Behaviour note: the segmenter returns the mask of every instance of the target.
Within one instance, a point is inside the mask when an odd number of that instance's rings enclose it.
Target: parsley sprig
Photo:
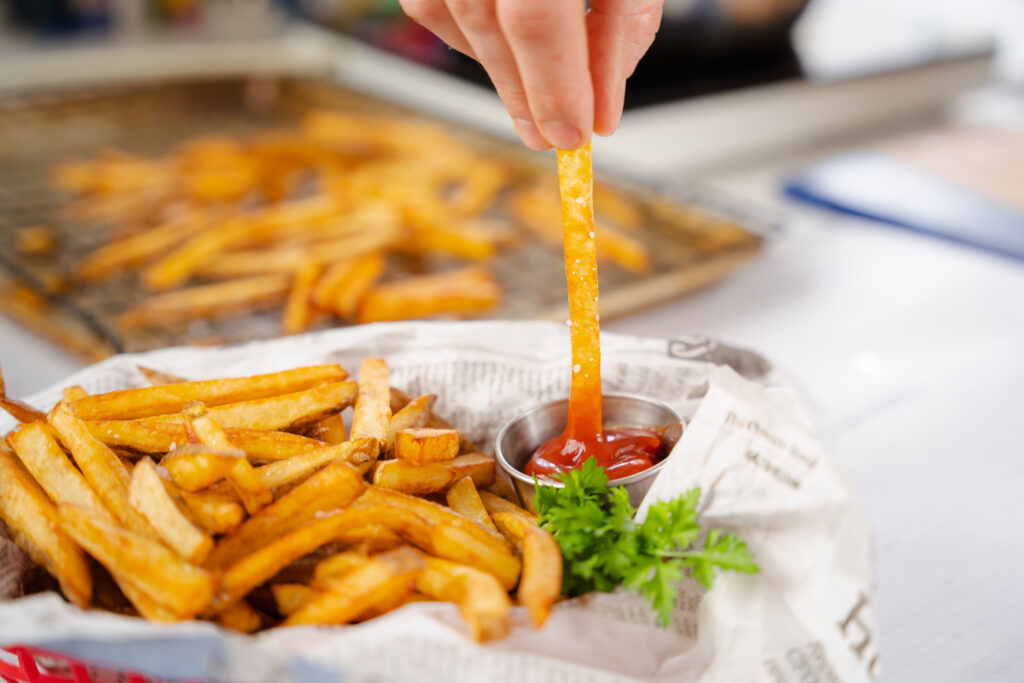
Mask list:
[[[563,593],[571,597],[593,591],[608,592],[620,586],[641,592],[652,606],[662,627],[669,623],[677,593],[676,585],[686,572],[708,590],[712,587],[716,569],[756,573],[758,568],[745,544],[737,535],[714,529],[708,530],[702,548],[694,546],[702,532],[696,514],[701,492],[695,487],[674,499],[652,504],[643,523],[634,522],[635,509],[630,505],[625,487],[609,487],[606,474],[593,457],[578,469],[555,476],[565,487],[537,486],[535,502],[540,524],[555,536],[564,558]]]

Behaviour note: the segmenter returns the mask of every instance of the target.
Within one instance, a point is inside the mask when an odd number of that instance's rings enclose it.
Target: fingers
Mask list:
[[[585,143],[590,137],[594,120],[594,94],[588,66],[588,50],[583,5],[579,0],[496,0],[497,20],[515,61],[533,120],[546,140],[555,146],[564,149],[574,149]]]
[[[405,13],[416,22],[436,35],[452,48],[474,59],[478,59],[470,45],[454,20],[444,0],[398,0]]]
[[[640,59],[653,42],[661,19],[662,0],[591,0],[591,10],[586,17],[588,40],[590,51],[590,71],[594,96],[594,131],[600,135],[609,135],[618,127],[623,108],[626,80],[634,71]]]
[[[540,151],[551,147],[536,126],[516,64],[514,56],[499,27],[494,0],[448,0],[448,10],[459,30],[489,75],[498,93],[512,118],[519,136],[529,148]]]

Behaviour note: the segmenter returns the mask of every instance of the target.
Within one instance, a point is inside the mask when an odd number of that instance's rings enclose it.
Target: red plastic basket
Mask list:
[[[13,646],[0,650],[0,679],[6,683],[154,683],[148,678],[138,673],[117,671],[86,663],[61,654],[24,646]]]

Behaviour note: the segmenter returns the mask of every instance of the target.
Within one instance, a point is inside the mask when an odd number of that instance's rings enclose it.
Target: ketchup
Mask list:
[[[662,430],[653,428],[628,427],[606,429],[593,438],[581,440],[569,437],[564,433],[542,445],[533,455],[524,469],[525,474],[536,476],[547,475],[579,468],[591,456],[595,457],[598,465],[602,466],[610,480],[625,477],[646,470],[665,457]]]

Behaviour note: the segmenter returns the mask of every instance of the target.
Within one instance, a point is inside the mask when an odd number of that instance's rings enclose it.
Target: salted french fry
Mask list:
[[[508,595],[494,576],[469,566],[429,556],[423,556],[424,567],[416,577],[416,589],[428,596],[439,600],[456,603],[475,641],[482,642],[503,638],[507,635],[510,627],[509,616],[511,605]]]
[[[92,592],[92,579],[86,559],[77,544],[60,526],[56,508],[18,459],[0,445],[0,516],[12,532],[15,540],[34,562],[42,566],[57,579],[65,596],[73,603],[84,608],[90,603]]]
[[[342,414],[338,413],[322,420],[313,427],[309,433],[318,440],[327,444],[336,445],[344,442],[348,439]]]
[[[407,402],[401,407],[396,409],[394,400],[392,400],[392,416],[388,424],[386,440],[386,453],[392,457],[395,449],[396,433],[401,430],[413,429],[425,426],[429,419],[433,406],[437,399],[436,395],[427,394]],[[392,396],[395,390],[391,390]]]
[[[138,370],[142,373],[151,386],[156,386],[170,384],[184,383],[189,381],[182,377],[143,366],[136,366]]]
[[[211,489],[206,489],[198,492],[191,492],[180,490],[179,494],[198,525],[211,534],[225,534],[230,533],[239,527],[245,517],[244,508],[230,489],[228,497]]]
[[[22,423],[39,422],[46,422],[47,418],[46,413],[38,410],[21,401],[7,397],[2,373],[0,373],[0,408],[2,408],[18,421]]]
[[[75,412],[82,420],[131,419],[180,412],[186,405],[199,400],[209,407],[218,406],[280,396],[315,387],[326,382],[342,382],[349,374],[337,364],[326,364],[299,368],[248,377],[178,382],[143,388],[121,390],[85,397],[73,405]]]
[[[90,487],[81,473],[70,461],[45,423],[36,422],[24,424],[7,435],[6,441],[27,469],[55,504],[72,504],[81,506],[113,519],[96,492]]]
[[[236,460],[225,476],[237,494],[249,514],[253,514],[273,500],[273,495],[264,484],[246,458],[242,457]],[[181,413],[185,422],[186,432],[195,434],[201,444],[226,451],[235,448],[224,431],[208,412],[205,405],[198,401],[187,404]]]
[[[155,295],[142,299],[138,304],[124,313],[118,320],[119,328],[126,331],[142,328],[187,322],[199,319],[223,318],[240,315],[261,307],[278,303],[285,299],[292,283],[286,273],[272,273],[191,287]]]
[[[375,452],[375,442],[370,439],[355,439],[333,446],[329,446],[256,468],[257,473],[265,485],[272,489],[294,483],[308,476],[325,465],[335,461],[356,465],[373,460]]]
[[[216,616],[217,623],[226,628],[243,633],[251,633],[259,630],[262,625],[262,619],[259,613],[243,600],[220,612]]]
[[[494,522],[507,537],[517,545],[522,555],[522,576],[517,593],[518,600],[526,606],[532,622],[535,628],[540,628],[544,623],[550,614],[552,605],[557,601],[561,593],[562,575],[562,556],[557,542],[550,533],[536,525],[528,523],[514,513],[498,513],[493,516]]]
[[[395,458],[417,465],[424,465],[452,460],[459,454],[459,433],[452,429],[414,428],[399,430],[395,436]]]
[[[114,517],[129,530],[151,539],[157,538],[156,532],[149,524],[130,504],[128,497],[129,472],[117,455],[90,434],[84,422],[72,413],[67,404],[59,402],[50,415],[50,423],[64,445],[70,452],[85,478]]]
[[[385,361],[379,358],[367,358],[362,362],[359,377],[359,394],[356,400],[351,432],[351,439],[371,438],[375,440],[379,449],[386,441],[388,424],[391,417],[390,402],[389,369]]]
[[[422,318],[443,314],[464,315],[479,314],[496,306],[500,299],[500,288],[488,271],[478,267],[470,267],[442,274],[409,277],[378,286],[367,293],[360,303],[356,318],[357,322],[362,323]]]
[[[194,615],[204,610],[213,600],[214,579],[205,571],[183,560],[158,542],[110,523],[86,508],[62,504],[58,509],[61,526],[76,542],[120,580],[132,584],[159,604],[180,615]]]
[[[508,513],[516,516],[526,523],[536,525],[537,521],[537,515],[507,500],[488,491],[480,491],[479,494],[481,501],[488,512],[492,515],[500,513]]]
[[[148,458],[143,458],[134,466],[129,492],[129,500],[135,509],[143,515],[155,530],[164,543],[186,560],[193,563],[201,563],[213,548],[213,542],[210,536],[199,529],[183,514],[169,494],[153,461]]]
[[[224,450],[197,444],[189,444],[176,449],[163,458],[160,464],[168,473],[177,486],[186,491],[193,492],[209,487],[227,477],[239,460],[247,463],[244,452],[237,450]]]
[[[343,551],[332,555],[317,563],[312,580],[313,587],[323,591],[329,589],[341,579],[352,572],[370,563],[372,559],[368,554],[356,551]]]
[[[294,613],[321,594],[319,590],[303,584],[292,583],[294,584],[273,584],[271,588],[280,614],[286,617]]]
[[[285,625],[314,624],[337,624],[352,621],[370,608],[387,600],[397,594],[407,594],[416,576],[423,567],[424,563],[419,553],[406,546],[374,557],[368,565],[356,570],[340,581],[333,587],[305,605],[286,619]]]
[[[361,300],[382,275],[385,265],[384,257],[377,251],[357,258],[338,262],[331,266],[318,284],[313,295],[314,303],[320,308],[330,311],[341,318],[349,318],[354,315]]]
[[[321,263],[307,262],[300,266],[295,272],[292,287],[289,293],[282,320],[282,329],[285,334],[297,334],[307,329],[314,320],[315,314],[311,306],[311,297],[314,285],[323,267]]]
[[[374,484],[383,488],[410,494],[424,495],[445,490],[461,478],[468,477],[478,486],[488,486],[493,482],[495,474],[495,463],[490,457],[477,453],[472,453],[455,457],[449,460],[422,465],[417,465],[401,459],[382,461],[377,464],[374,471]]]
[[[92,435],[110,447],[118,447],[145,454],[165,454],[188,442],[188,436],[183,424],[167,422],[143,422],[135,420],[98,420],[85,422]],[[286,432],[256,429],[228,427],[225,431],[229,440],[245,452],[250,461],[259,462],[281,460],[325,446],[323,442],[303,436]]]
[[[447,490],[446,497],[449,507],[468,519],[478,524],[487,530],[498,534],[498,532],[491,519],[471,478],[463,477],[457,481]]]
[[[343,508],[352,503],[365,487],[365,483],[353,468],[340,461],[328,465],[251,517],[232,534],[220,540],[207,560],[206,566],[218,568],[224,567],[238,560],[245,554],[257,550],[283,535],[314,519],[321,511]]]

